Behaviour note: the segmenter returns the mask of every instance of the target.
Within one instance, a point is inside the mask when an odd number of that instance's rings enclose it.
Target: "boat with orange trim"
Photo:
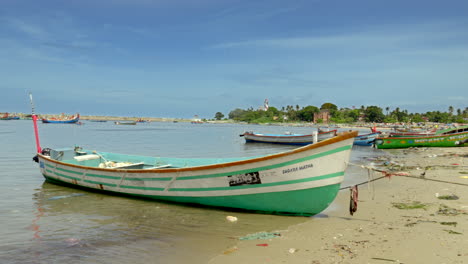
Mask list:
[[[468,145],[468,126],[461,126],[437,131],[432,135],[423,136],[401,137],[377,137],[375,140],[375,144],[376,148],[381,149],[410,148],[408,147],[463,147]]]
[[[333,202],[344,178],[354,139],[357,135],[357,131],[343,132],[332,138],[284,152],[261,156],[233,158],[171,158],[130,155],[96,151],[77,147],[67,148],[41,149],[36,124],[35,126],[37,154],[33,159],[38,162],[40,172],[48,182],[79,188],[85,188],[118,195],[127,195],[170,202],[193,204],[208,206],[240,209],[264,213],[298,215],[313,215],[321,212]]]
[[[67,116],[62,113],[60,116],[56,117],[46,118],[42,118],[42,122],[45,123],[76,123],[78,122],[80,117],[79,113],[75,114],[76,115]]]
[[[268,134],[249,132],[245,132],[242,134],[240,136],[245,138],[246,142],[271,143],[277,144],[298,145],[305,145],[314,143],[316,141],[321,141],[333,137],[337,135],[337,130],[322,131],[318,131],[317,136],[317,140],[314,141],[314,133],[310,134],[295,134],[291,133],[279,134]]]

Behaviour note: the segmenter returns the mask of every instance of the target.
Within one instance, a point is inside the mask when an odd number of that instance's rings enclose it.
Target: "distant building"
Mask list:
[[[259,106],[258,109],[258,110],[263,111],[267,111],[269,107],[269,103],[268,99],[265,99],[264,104],[263,106]]]
[[[313,122],[316,123],[320,120],[322,120],[323,123],[328,123],[330,121],[331,115],[328,109],[323,109],[325,110],[322,110],[318,113],[314,113],[314,118]]]

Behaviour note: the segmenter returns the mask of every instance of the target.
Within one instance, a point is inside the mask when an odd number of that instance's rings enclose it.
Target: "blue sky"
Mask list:
[[[142,116],[189,118],[198,115],[203,118],[213,118],[218,111],[226,115],[236,108],[259,107],[267,97],[272,107],[320,105],[326,102],[335,103],[339,108],[365,105],[405,109],[410,112],[447,111],[449,106],[463,110],[468,104],[468,1],[402,0],[271,0],[265,1],[223,0],[0,0],[0,112],[29,112],[28,92],[32,91],[38,113],[79,113],[86,115]]]

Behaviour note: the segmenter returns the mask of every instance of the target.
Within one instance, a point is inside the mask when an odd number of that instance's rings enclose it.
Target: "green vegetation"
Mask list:
[[[393,206],[399,209],[426,209],[427,205],[419,202],[417,201],[413,201],[415,202],[407,203],[393,203]]]
[[[215,119],[217,120],[221,120],[224,116],[225,115],[220,112],[217,112],[215,115]]]
[[[443,112],[437,111],[422,113],[410,113],[406,110],[402,110],[398,107],[391,111],[387,106],[385,110],[378,106],[362,106],[359,108],[338,108],[335,104],[327,102],[323,104],[320,108],[311,105],[303,107],[289,105],[280,109],[271,106],[267,110],[250,108],[245,110],[245,109],[236,108],[228,114],[228,118],[235,121],[253,123],[297,122],[314,122],[314,114],[327,110],[330,114],[330,118],[329,122],[334,123],[374,122],[379,123],[404,123],[411,122],[416,123],[427,122],[450,123],[464,123],[468,117],[468,107],[463,110],[457,109],[455,114],[452,106],[448,107],[448,112]],[[218,111],[215,116],[215,119],[220,120],[224,115]],[[325,122],[321,119],[316,119],[315,122],[320,123]]]
[[[441,225],[448,225],[456,227],[457,226],[457,222],[440,222]]]
[[[459,198],[458,196],[454,195],[441,195],[443,196],[439,196],[436,198],[443,200],[458,200]]]
[[[462,233],[451,230],[443,230],[449,233],[450,234],[462,234]]]

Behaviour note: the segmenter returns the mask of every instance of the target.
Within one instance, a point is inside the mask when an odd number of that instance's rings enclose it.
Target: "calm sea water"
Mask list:
[[[293,225],[313,220],[314,218],[256,214],[248,212],[195,207],[113,196],[55,185],[45,182],[32,158],[35,151],[32,121],[24,120],[0,121],[0,225],[0,257],[1,263],[153,263],[205,263],[237,242],[236,238],[257,232],[281,230]],[[245,131],[283,133],[287,131],[295,133],[309,133],[315,128],[228,124],[140,123],[135,126],[118,126],[111,122],[102,123],[83,121],[84,125],[54,124],[39,124],[41,147],[71,147],[76,145],[101,151],[159,156],[196,157],[233,157],[277,153],[294,147],[290,146],[250,143],[246,144],[240,135]],[[354,146],[350,162],[362,164],[369,158],[384,155],[382,151],[367,147]],[[355,166],[350,166],[346,172],[344,186],[365,180],[367,176]],[[333,203],[323,214],[335,210],[347,210]],[[226,222],[227,215],[235,216],[242,220],[235,223]]]

